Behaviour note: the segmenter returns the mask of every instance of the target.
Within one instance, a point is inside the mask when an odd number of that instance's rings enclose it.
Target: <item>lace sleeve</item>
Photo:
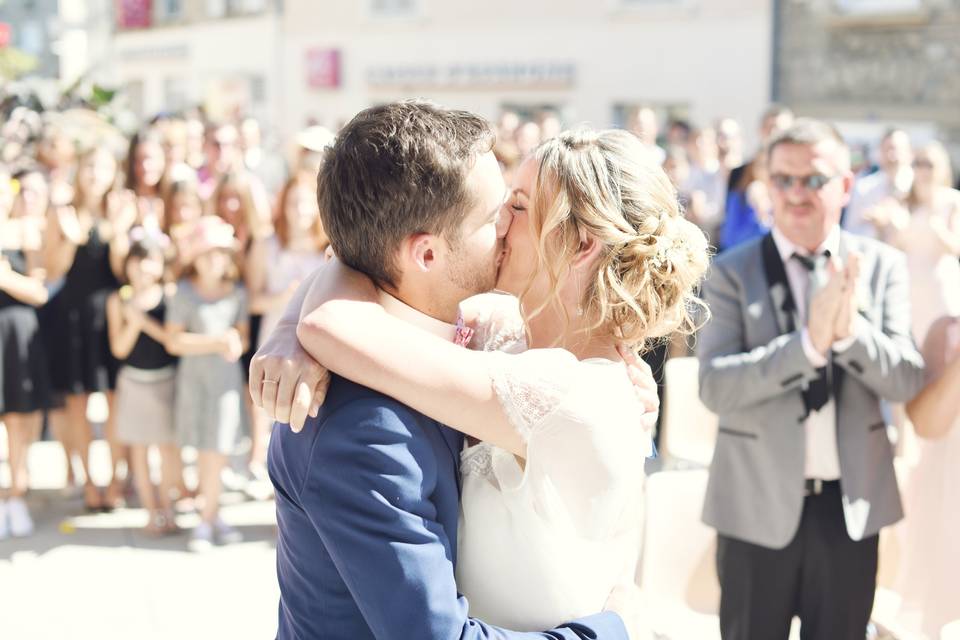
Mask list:
[[[490,374],[493,389],[510,422],[525,441],[529,442],[531,436],[547,422],[547,418],[558,409],[569,387],[569,372],[571,364],[576,365],[576,359],[568,352],[558,349],[528,351],[518,355],[503,353],[491,354],[493,358]]]

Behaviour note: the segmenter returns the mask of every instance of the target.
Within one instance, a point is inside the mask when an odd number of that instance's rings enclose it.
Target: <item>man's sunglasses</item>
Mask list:
[[[809,191],[818,191],[838,176],[826,176],[822,174],[813,174],[806,176],[794,176],[783,174],[774,174],[770,176],[771,183],[779,190],[787,191],[793,188],[795,184],[799,184]]]

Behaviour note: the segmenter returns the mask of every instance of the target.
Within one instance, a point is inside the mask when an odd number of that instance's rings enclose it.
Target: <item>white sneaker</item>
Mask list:
[[[242,533],[228,524],[219,517],[215,521],[213,526],[216,539],[219,544],[233,544],[242,542],[243,538]]]
[[[25,503],[22,498],[12,498],[7,501],[7,512],[9,520],[9,529],[11,534],[15,537],[24,537],[32,535],[34,531],[34,524]]]
[[[208,522],[202,522],[196,526],[191,534],[190,540],[187,547],[194,552],[201,552],[209,550],[213,547],[213,528]]]
[[[0,500],[0,541],[8,538],[10,534],[6,501]]]

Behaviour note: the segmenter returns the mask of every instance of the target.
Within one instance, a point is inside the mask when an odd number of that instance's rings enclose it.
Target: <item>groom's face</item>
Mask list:
[[[454,289],[453,293],[461,300],[476,294],[491,291],[496,284],[499,265],[503,256],[504,238],[510,226],[511,216],[504,206],[507,191],[498,162],[492,152],[484,152],[478,159],[466,179],[470,191],[473,195],[473,205],[462,221],[457,237],[448,239],[449,251],[445,266],[446,279]]]

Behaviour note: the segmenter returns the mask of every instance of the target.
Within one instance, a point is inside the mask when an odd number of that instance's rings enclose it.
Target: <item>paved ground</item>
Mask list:
[[[65,638],[81,640],[262,639],[275,637],[278,591],[274,569],[276,532],[273,501],[252,501],[239,491],[227,492],[222,517],[244,533],[245,542],[196,555],[187,550],[188,533],[162,538],[151,537],[139,532],[147,517],[141,509],[123,509],[111,514],[82,515],[82,498],[63,495],[63,457],[58,444],[43,442],[31,447],[32,491],[28,501],[38,530],[31,538],[0,540],[0,637],[4,640],[51,640]],[[188,529],[198,520],[194,513],[179,514],[178,525]],[[96,457],[101,475],[105,466],[105,453],[100,447]]]

